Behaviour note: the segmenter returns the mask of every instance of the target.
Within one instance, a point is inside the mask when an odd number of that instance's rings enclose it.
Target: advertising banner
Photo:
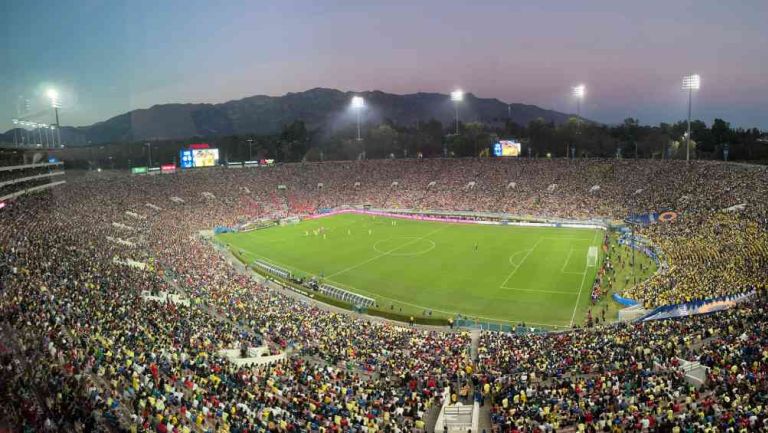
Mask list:
[[[185,169],[194,167],[193,156],[192,150],[182,150],[180,153],[180,167]]]
[[[499,157],[518,157],[521,152],[521,143],[517,141],[513,140],[501,140],[494,144],[492,150],[494,156]]]
[[[219,149],[192,149],[194,167],[210,167],[218,165],[219,161]]]

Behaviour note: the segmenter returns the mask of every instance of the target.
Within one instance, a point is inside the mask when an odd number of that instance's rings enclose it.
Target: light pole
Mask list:
[[[21,126],[17,126],[13,129],[16,130],[21,129],[20,137],[19,137],[21,145],[25,145],[25,132],[24,125],[23,121],[22,121],[15,119],[13,121],[14,125],[19,125]]]
[[[150,168],[152,167],[151,154],[151,143],[145,143],[145,147],[146,145],[148,148],[148,168]]]
[[[58,139],[59,145],[61,145],[60,130],[60,125],[59,121],[58,108],[60,108],[60,102],[58,98],[58,93],[54,88],[49,88],[46,93],[50,101],[51,106],[54,110],[55,118],[56,132]],[[55,148],[55,142],[54,145]]]
[[[463,101],[464,93],[462,90],[458,89],[451,92],[450,97],[454,104],[455,112],[455,135],[459,136],[459,104]]]
[[[29,132],[27,129],[27,122],[23,121],[22,120],[21,124],[23,127],[22,138],[26,145],[31,145],[31,143],[29,137]]]
[[[692,96],[693,91],[700,89],[700,76],[697,74],[683,76],[683,84],[682,86],[683,90],[688,90],[688,111],[687,126],[686,149],[686,161],[690,161],[690,151],[691,129]]]
[[[46,142],[48,146],[48,148],[55,148],[55,144],[52,143],[53,131],[52,133],[53,127],[52,125],[46,125],[44,129],[46,130]],[[49,139],[49,135],[50,133],[50,137]]]
[[[357,136],[357,141],[362,143],[361,130],[361,112],[365,107],[365,99],[361,96],[353,96],[351,102],[351,107],[355,110],[356,114]],[[366,154],[364,145],[363,143],[362,155],[363,159],[366,159]]]
[[[12,119],[12,122],[14,126],[13,128],[14,134],[14,147],[17,147],[18,145],[18,128],[16,125],[18,124],[18,120],[16,119]]]
[[[580,109],[581,101],[585,95],[586,89],[584,84],[580,84],[572,88],[572,93],[576,100],[577,106],[577,120],[581,121],[580,120]]]
[[[579,131],[581,122],[580,115],[580,110],[581,102],[585,95],[586,89],[584,84],[580,84],[572,88],[572,93],[576,100],[577,108],[577,134]],[[572,151],[573,157],[571,158],[575,157],[575,151]],[[567,158],[567,152],[566,155]]]
[[[253,140],[254,139],[250,138],[246,141],[249,143],[249,161],[251,161],[253,160],[252,155],[252,150]]]

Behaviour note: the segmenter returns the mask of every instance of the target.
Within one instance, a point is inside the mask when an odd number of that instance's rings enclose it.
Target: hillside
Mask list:
[[[62,127],[63,141],[71,145],[77,145],[164,139],[177,139],[251,133],[258,134],[276,133],[283,125],[296,120],[303,120],[310,129],[333,130],[350,124],[355,119],[349,109],[349,102],[353,94],[361,94],[366,100],[365,121],[375,123],[389,119],[399,124],[408,124],[435,119],[448,123],[454,120],[454,107],[447,95],[436,93],[420,93],[401,95],[372,91],[355,93],[323,88],[309,90],[276,97],[259,95],[217,104],[163,104],[136,110],[85,127]],[[507,104],[497,99],[478,98],[467,93],[460,107],[460,119],[465,122],[476,121],[495,124],[510,119],[523,126],[538,117],[558,124],[566,121],[569,115],[531,105],[514,103]],[[6,141],[12,140],[12,131],[10,136],[6,133]]]

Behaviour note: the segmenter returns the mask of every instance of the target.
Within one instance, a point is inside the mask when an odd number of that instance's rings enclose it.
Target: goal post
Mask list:
[[[598,255],[598,249],[596,246],[592,246],[588,248],[587,259],[587,267],[594,267],[597,265]]]

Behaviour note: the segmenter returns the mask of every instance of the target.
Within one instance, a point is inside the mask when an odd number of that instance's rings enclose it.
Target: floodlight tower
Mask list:
[[[357,141],[362,143],[361,130],[361,113],[365,106],[365,99],[361,96],[353,96],[351,102],[351,107],[355,110],[356,114],[357,128]],[[363,159],[366,159],[364,144],[363,146]]]
[[[692,96],[693,90],[700,90],[700,75],[695,74],[683,76],[682,86],[683,90],[688,90],[688,113],[687,126],[686,149],[686,161],[690,161],[690,151],[691,129]]]
[[[253,141],[255,141],[251,138],[250,137],[247,141],[249,145],[249,161],[251,161],[253,160],[252,153],[252,149]]]
[[[55,89],[49,88],[46,93],[46,94],[50,101],[51,106],[54,110],[55,117],[56,133],[58,139],[59,145],[61,145],[59,115],[58,110],[61,106],[58,93]],[[54,146],[55,148],[55,141]]]
[[[18,129],[15,125],[19,124],[17,119],[12,119],[12,122],[14,126],[13,128],[14,132],[14,147],[18,146],[18,136],[17,129]]]
[[[572,93],[576,100],[577,106],[577,120],[580,120],[580,108],[581,102],[585,95],[586,90],[585,85],[581,84],[572,88]]]
[[[585,95],[586,89],[584,84],[580,84],[572,88],[572,93],[576,100],[577,108],[577,133],[581,123],[580,114],[580,110],[581,102]],[[576,157],[575,156],[575,148],[571,148],[572,158]],[[566,150],[566,158],[568,157],[568,153]]]
[[[463,101],[464,93],[462,90],[458,89],[451,92],[450,97],[454,104],[455,110],[455,134],[458,135],[459,133],[459,104]]]
[[[148,168],[150,168],[152,167],[151,148],[151,143],[146,143],[144,144],[148,149]]]
[[[356,111],[357,121],[357,140],[360,141],[362,140],[360,127],[361,111],[365,106],[365,101],[363,97],[359,96],[353,96],[351,102],[351,107]]]

